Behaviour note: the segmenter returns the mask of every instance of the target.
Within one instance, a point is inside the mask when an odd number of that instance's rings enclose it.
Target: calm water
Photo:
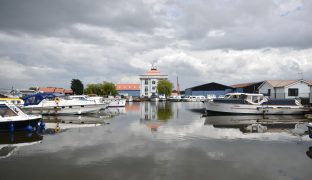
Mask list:
[[[18,133],[14,134],[0,134],[0,180],[29,179],[51,180],[60,179],[144,179],[175,179],[179,180],[192,179],[312,179],[312,142],[307,135],[296,135],[293,130],[298,122],[304,127],[300,121],[301,117],[272,117],[238,116],[218,116],[202,117],[203,103],[133,103],[125,108],[105,110],[100,116],[80,117],[73,116],[59,117],[45,117],[48,129],[43,135]],[[61,122],[58,129],[56,122]],[[114,115],[108,119],[107,115]],[[254,124],[253,128],[249,124]]]

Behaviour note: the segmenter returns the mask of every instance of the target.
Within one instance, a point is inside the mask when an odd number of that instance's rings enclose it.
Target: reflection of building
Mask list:
[[[168,79],[168,75],[161,74],[160,71],[158,71],[156,67],[152,67],[151,70],[147,71],[145,74],[141,75],[140,76],[140,82],[141,80],[140,87],[140,96],[143,97],[149,97],[153,94],[158,94],[157,89],[157,85],[159,80]]]
[[[137,102],[132,103],[134,102],[131,102],[127,103],[125,107],[127,113],[128,112],[139,112],[140,110],[140,103],[135,103]]]
[[[158,107],[156,103],[145,102],[141,102],[143,103],[140,103],[140,112],[141,118],[139,119],[149,121],[154,120],[158,120],[157,113],[157,111]]]
[[[119,95],[131,96],[135,97],[139,97],[140,95],[140,84],[116,84],[116,89]]]

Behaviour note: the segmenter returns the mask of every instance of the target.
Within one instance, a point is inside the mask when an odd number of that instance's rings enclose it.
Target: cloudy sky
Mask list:
[[[312,1],[305,0],[171,0],[54,0],[0,0],[0,88],[27,88],[31,86],[55,86],[69,88],[71,79],[78,78],[85,84],[106,81],[117,83],[139,83],[138,75],[146,72],[154,61],[160,71],[169,75],[171,81],[175,82],[178,74],[182,89],[192,86],[213,81],[229,85],[240,83],[270,79],[296,79],[300,78],[299,72],[303,72],[304,79],[312,79]]]

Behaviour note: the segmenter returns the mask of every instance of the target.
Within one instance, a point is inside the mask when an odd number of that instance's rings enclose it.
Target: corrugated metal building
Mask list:
[[[227,93],[233,92],[233,88],[229,86],[228,86],[213,82],[212,82],[210,83],[209,83],[197,86],[192,87],[185,90],[185,95],[189,95],[187,96],[194,95],[201,95],[205,96],[209,95],[213,95],[217,96],[224,95]]]

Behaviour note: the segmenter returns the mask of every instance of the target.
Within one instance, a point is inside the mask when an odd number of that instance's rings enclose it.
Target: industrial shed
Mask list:
[[[213,82],[212,82],[210,83],[209,83],[197,86],[192,87],[185,90],[185,95],[189,95],[187,96],[194,95],[201,95],[205,96],[209,95],[213,95],[217,96],[224,95],[227,93],[233,92],[234,89],[232,87],[228,86]]]

